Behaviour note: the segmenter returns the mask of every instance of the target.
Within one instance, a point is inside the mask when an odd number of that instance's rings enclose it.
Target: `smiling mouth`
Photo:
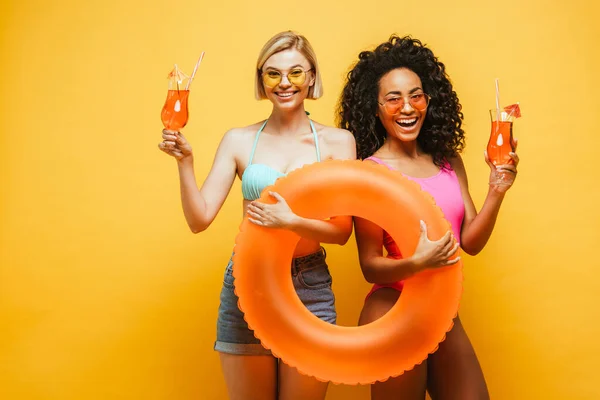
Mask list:
[[[293,96],[293,95],[297,93],[297,91],[293,91],[295,92],[277,92],[276,95],[281,98],[289,98]]]
[[[417,124],[418,120],[418,118],[417,117],[414,117],[410,118],[405,118],[397,120],[396,119],[396,124],[397,124],[401,127],[405,128],[409,128],[413,127]]]

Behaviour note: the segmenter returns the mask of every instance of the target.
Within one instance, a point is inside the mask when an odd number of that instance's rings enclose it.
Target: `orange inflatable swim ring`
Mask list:
[[[439,269],[424,271],[406,280],[401,298],[385,316],[369,324],[356,327],[331,325],[315,316],[302,304],[293,287],[290,271],[293,252],[300,237],[291,231],[256,226],[244,218],[236,241],[233,274],[235,278],[235,291],[239,298],[239,307],[244,312],[246,321],[265,347],[298,371],[324,381],[346,384],[368,384],[400,375],[426,359],[438,346],[452,326],[453,319],[457,314],[462,288],[462,262]],[[412,256],[419,239],[419,220],[425,220],[430,240],[439,240],[451,227],[429,194],[423,191],[418,184],[382,166],[353,160],[331,160],[302,167],[281,178],[272,186],[264,190],[260,202],[274,203],[267,193],[269,189],[282,195],[296,214],[306,218],[323,219],[335,216],[358,216],[372,221],[388,232],[399,246],[403,255]]]

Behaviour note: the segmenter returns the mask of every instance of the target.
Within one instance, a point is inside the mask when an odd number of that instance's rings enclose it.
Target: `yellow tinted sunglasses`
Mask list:
[[[306,70],[299,68],[295,68],[286,73],[287,80],[293,85],[298,86],[302,85],[306,81],[306,77],[307,73],[313,70],[313,68]],[[283,76],[281,72],[276,70],[267,70],[261,74],[264,83],[266,87],[272,88],[280,84]]]

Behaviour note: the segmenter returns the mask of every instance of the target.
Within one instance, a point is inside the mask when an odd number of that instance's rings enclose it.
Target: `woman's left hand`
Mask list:
[[[298,217],[294,214],[285,200],[282,196],[275,192],[269,192],[269,195],[275,198],[277,202],[273,204],[267,204],[256,201],[251,202],[248,206],[247,211],[249,221],[257,225],[273,228],[281,228],[288,229]]]
[[[513,164],[494,165],[490,160],[486,151],[485,153],[485,160],[491,169],[489,183],[491,189],[498,193],[504,194],[512,187],[517,175],[517,168],[519,161],[519,157],[516,152],[508,153],[513,161]],[[515,151],[516,149],[516,142],[515,144]]]

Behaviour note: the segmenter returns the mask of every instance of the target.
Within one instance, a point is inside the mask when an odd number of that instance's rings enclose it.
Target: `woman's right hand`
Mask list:
[[[159,149],[167,154],[172,156],[179,161],[192,155],[192,147],[181,133],[176,131],[172,131],[165,129],[162,132],[163,141],[158,145]]]
[[[458,251],[459,245],[456,241],[451,231],[449,231],[440,239],[436,241],[429,240],[427,234],[427,228],[424,221],[420,221],[420,236],[418,244],[414,254],[412,258],[420,271],[429,268],[435,268],[447,266],[455,264],[460,260],[460,256],[450,259]]]

